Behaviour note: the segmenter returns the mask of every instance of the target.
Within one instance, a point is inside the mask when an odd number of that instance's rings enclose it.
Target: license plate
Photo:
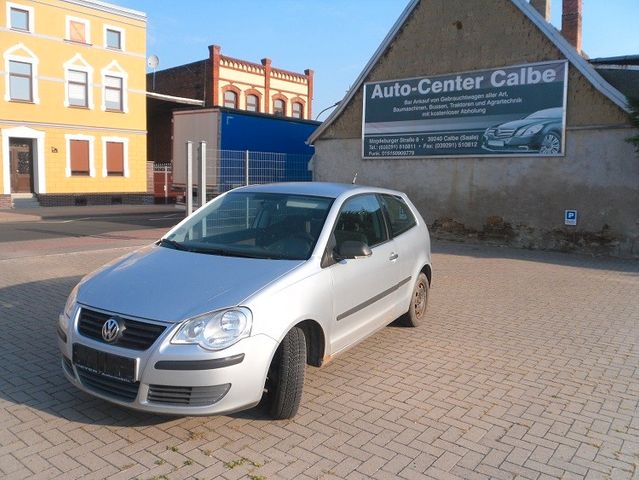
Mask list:
[[[500,140],[489,140],[488,142],[488,146],[497,147],[502,147],[505,145],[504,141]]]
[[[73,363],[76,367],[89,372],[132,383],[135,383],[135,367],[136,363],[135,359],[120,356],[97,350],[78,344],[73,344]]]

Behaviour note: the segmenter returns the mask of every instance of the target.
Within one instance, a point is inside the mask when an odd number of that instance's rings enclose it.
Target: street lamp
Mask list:
[[[335,107],[341,103],[341,101],[342,100],[338,101],[332,105],[329,106],[320,111],[317,115],[315,119],[317,121],[321,114],[330,109]]]

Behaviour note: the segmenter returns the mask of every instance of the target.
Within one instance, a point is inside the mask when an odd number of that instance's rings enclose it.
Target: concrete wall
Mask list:
[[[625,255],[639,255],[639,157],[624,139],[637,132],[630,128],[627,114],[595,89],[579,71],[570,65],[568,82],[566,156],[561,158],[481,158],[361,160],[362,88],[339,116],[315,143],[316,149],[313,165],[315,180],[349,182],[358,171],[358,183],[392,187],[406,191],[417,205],[437,237],[476,238],[532,248],[575,249]],[[442,74],[552,60],[564,59],[562,54],[510,0],[422,0],[365,81],[374,81]],[[564,209],[578,209],[578,227],[563,227]]]
[[[361,143],[359,139],[337,139],[316,142],[314,161],[314,180],[350,182],[357,171],[357,183],[398,189],[407,192],[437,237],[453,239],[483,239],[520,247],[586,251],[622,255],[639,255],[639,161],[631,145],[623,141],[631,133],[630,129],[571,130],[567,136],[566,150],[570,153],[564,158],[480,158],[393,160],[361,160]],[[563,226],[564,209],[578,209],[578,227]]]

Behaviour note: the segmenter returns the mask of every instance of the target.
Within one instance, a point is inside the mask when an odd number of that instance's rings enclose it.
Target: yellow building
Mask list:
[[[3,80],[0,84],[0,137],[1,141],[0,206],[9,206],[16,198],[33,195],[43,205],[62,205],[110,203],[139,203],[147,197],[145,72],[146,66],[146,17],[144,13],[93,0],[2,0],[0,11],[0,46]]]

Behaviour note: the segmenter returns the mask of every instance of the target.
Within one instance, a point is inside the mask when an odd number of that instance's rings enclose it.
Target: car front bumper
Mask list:
[[[489,151],[511,152],[516,153],[535,152],[539,151],[541,139],[538,133],[534,135],[528,136],[497,137],[487,136],[483,136],[482,148]]]
[[[184,415],[199,415],[222,414],[250,408],[260,402],[270,361],[277,347],[277,341],[263,334],[248,337],[223,350],[215,352],[207,351],[196,345],[174,345],[169,342],[178,326],[171,326],[146,350],[142,351],[113,346],[79,334],[75,322],[71,322],[66,333],[58,329],[58,343],[62,356],[62,369],[68,380],[80,389],[92,395],[125,407],[154,413]],[[74,362],[73,349],[74,344],[134,361],[135,369],[133,381],[125,381],[87,369]]]

